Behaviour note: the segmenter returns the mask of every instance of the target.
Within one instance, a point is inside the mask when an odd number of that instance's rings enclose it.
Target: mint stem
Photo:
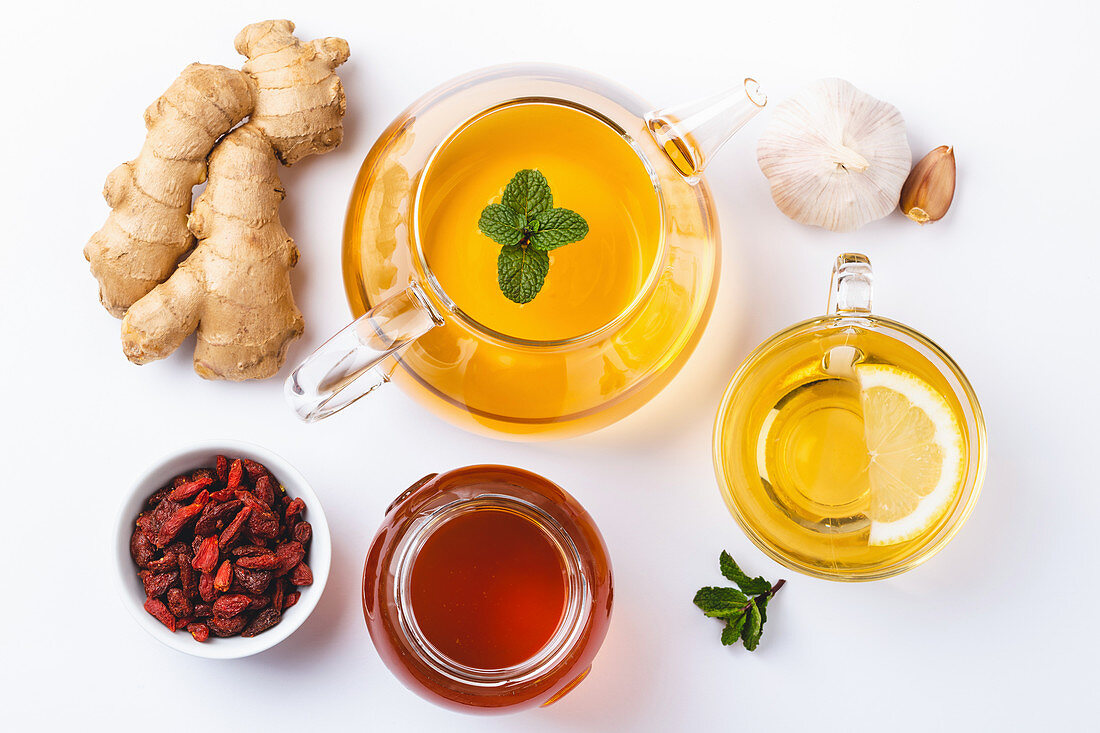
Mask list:
[[[765,596],[769,599],[776,594],[779,589],[783,587],[787,581],[784,579],[779,579],[770,589],[767,593],[761,594],[755,597],[751,597],[745,605],[741,607],[741,612],[747,612],[754,602],[760,598]]]

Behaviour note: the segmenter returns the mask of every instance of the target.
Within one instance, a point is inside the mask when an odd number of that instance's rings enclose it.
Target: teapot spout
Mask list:
[[[677,170],[692,184],[697,182],[707,164],[726,141],[766,105],[767,99],[756,80],[746,77],[742,84],[714,96],[686,104],[669,107],[648,113],[645,118],[650,133]]]

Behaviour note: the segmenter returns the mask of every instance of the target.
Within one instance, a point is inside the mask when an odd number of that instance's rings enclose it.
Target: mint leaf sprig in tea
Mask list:
[[[766,619],[766,611],[769,600],[787,582],[782,579],[773,585],[762,577],[750,578],[738,566],[728,552],[723,551],[720,556],[720,569],[724,577],[736,584],[739,588],[725,587],[703,587],[696,594],[693,601],[707,616],[722,619],[725,623],[721,638],[723,645],[733,645],[740,639],[747,650],[754,651],[758,646]]]
[[[553,197],[549,183],[539,170],[525,169],[516,173],[504,190],[501,203],[488,204],[482,212],[478,224],[481,232],[502,246],[498,259],[498,284],[505,297],[519,304],[530,303],[542,288],[550,266],[548,251],[582,240],[590,230],[585,219],[571,209],[553,208]]]

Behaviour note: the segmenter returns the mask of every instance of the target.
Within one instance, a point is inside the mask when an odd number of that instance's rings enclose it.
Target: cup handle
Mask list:
[[[334,414],[389,381],[388,375],[376,368],[386,358],[400,351],[428,331],[444,322],[434,309],[420,286],[414,282],[406,289],[379,304],[331,337],[293,370],[284,383],[284,391],[287,401],[301,419],[307,422],[314,422]]]
[[[873,278],[870,262],[867,256],[854,253],[846,253],[837,257],[832,272],[827,310],[827,314],[850,317],[857,319],[870,315],[871,311]],[[832,347],[824,357],[824,370],[833,377],[855,378],[854,366],[863,357],[854,345],[847,343]]]
[[[827,314],[846,315],[865,315],[871,312],[873,284],[873,275],[869,258],[864,254],[846,253],[837,257],[832,272],[827,310]]]

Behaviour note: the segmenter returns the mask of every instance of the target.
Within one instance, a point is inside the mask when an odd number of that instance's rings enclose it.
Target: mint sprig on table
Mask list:
[[[478,224],[481,232],[502,246],[498,259],[498,282],[501,292],[512,301],[521,304],[531,302],[542,288],[550,266],[548,251],[579,241],[587,235],[589,228],[585,219],[571,209],[553,208],[553,198],[549,183],[539,170],[525,169],[516,173],[503,191],[501,203],[488,204],[482,212]]]
[[[720,569],[724,577],[739,587],[703,587],[695,594],[694,602],[707,616],[722,619],[725,623],[721,638],[723,645],[733,645],[740,639],[747,650],[754,651],[758,646],[766,619],[766,611],[769,600],[787,582],[782,579],[773,585],[761,577],[750,578],[740,569],[728,552],[723,551],[720,556]]]

